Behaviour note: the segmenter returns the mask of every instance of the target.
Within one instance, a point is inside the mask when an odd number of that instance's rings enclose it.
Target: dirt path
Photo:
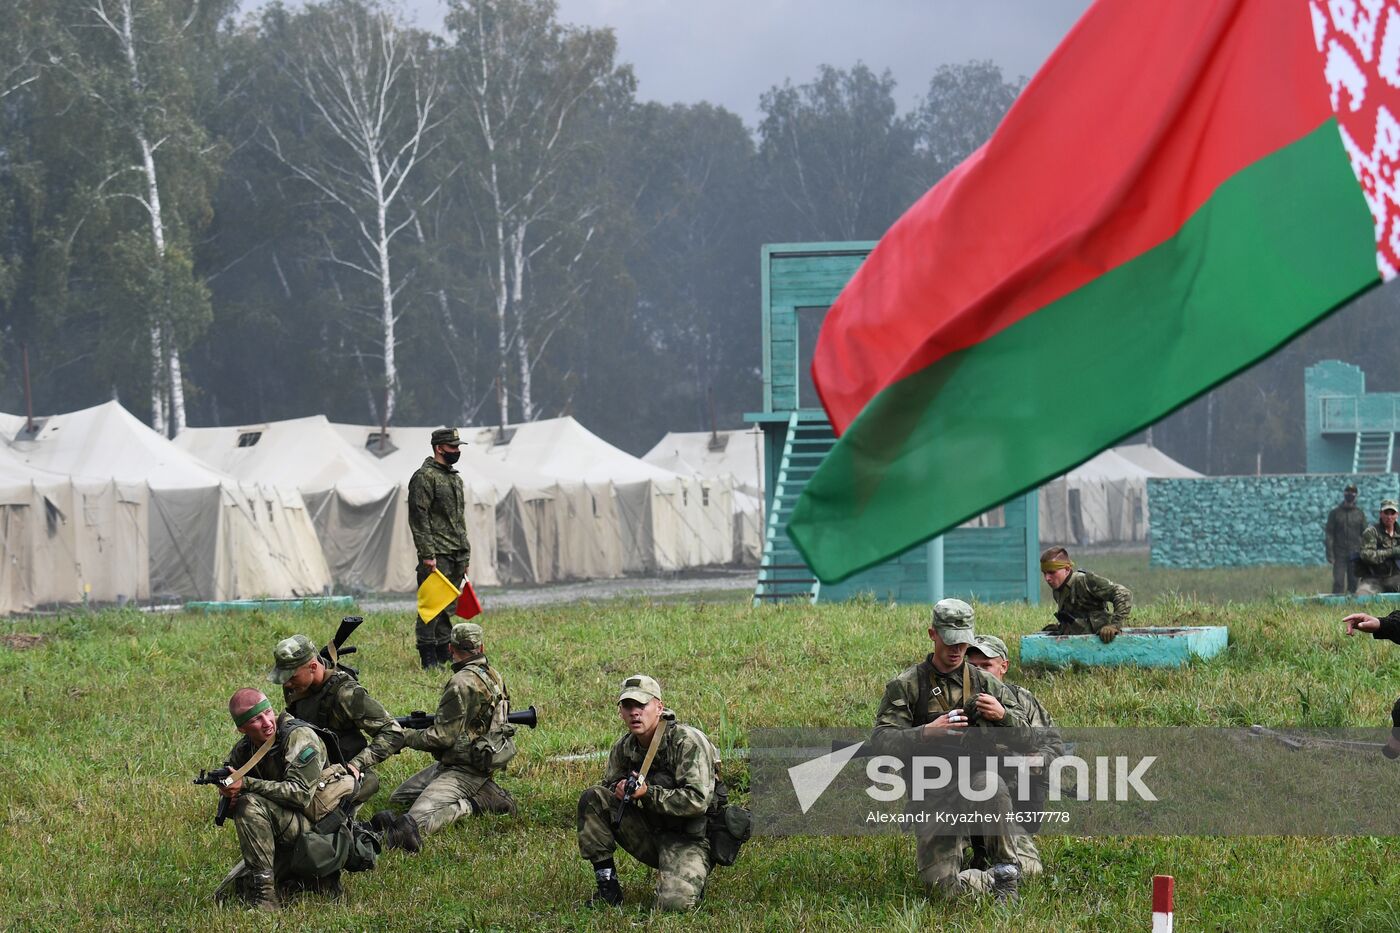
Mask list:
[[[482,602],[490,607],[513,608],[626,598],[713,595],[723,594],[730,597],[746,592],[751,593],[756,582],[756,571],[751,569],[717,571],[673,577],[636,577],[546,585],[537,587],[492,589],[482,592]],[[358,604],[365,611],[412,611],[416,604],[412,597],[407,595],[383,595],[361,599]]]

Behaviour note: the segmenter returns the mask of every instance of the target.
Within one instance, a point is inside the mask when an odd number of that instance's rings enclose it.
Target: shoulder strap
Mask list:
[[[275,744],[276,734],[274,733],[250,758],[244,765],[232,772],[226,780],[226,784],[232,784],[240,780],[264,758]]]
[[[912,712],[912,718],[915,726],[922,726],[928,722],[927,713],[929,702],[931,686],[932,666],[926,658],[916,666],[917,689],[916,702],[916,707]]]
[[[638,772],[640,779],[645,780],[659,750],[663,737],[667,730],[668,720],[662,717],[659,721]]]

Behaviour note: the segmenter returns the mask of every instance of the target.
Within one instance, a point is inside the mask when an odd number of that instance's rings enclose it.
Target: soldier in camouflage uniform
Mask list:
[[[428,835],[464,816],[490,812],[515,813],[514,799],[491,779],[517,753],[513,737],[516,726],[507,722],[509,698],[502,676],[490,666],[484,652],[484,635],[480,624],[459,621],[453,628],[449,645],[453,674],[445,687],[432,726],[425,729],[407,729],[403,736],[404,747],[432,753],[438,761],[409,778],[392,793],[390,803],[409,807],[407,818],[414,822],[420,835]]]
[[[1378,522],[1366,528],[1361,535],[1357,595],[1372,595],[1384,592],[1400,592],[1400,541],[1396,526],[1397,504],[1395,500],[1382,500]]]
[[[1065,548],[1055,547],[1044,551],[1040,558],[1041,572],[1046,583],[1050,586],[1057,610],[1055,614],[1057,622],[1045,627],[1044,632],[1056,635],[1096,634],[1105,644],[1111,642],[1122,630],[1128,619],[1132,606],[1132,596],[1128,588],[1088,571],[1076,569]]]
[[[923,662],[911,667],[887,683],[869,743],[875,753],[908,758],[930,748],[929,742],[944,741],[970,727],[967,709],[974,708],[978,721],[970,726],[979,730],[1018,729],[1026,724],[1016,694],[994,676],[967,664],[966,655],[975,638],[972,607],[960,599],[944,599],[935,604],[929,635],[935,648]],[[1015,897],[1020,874],[1014,835],[1018,832],[1010,790],[1000,775],[986,775],[997,786],[981,811],[996,818],[997,831],[984,837],[991,869],[962,868],[964,851],[971,841],[970,833],[940,832],[927,824],[916,824],[916,859],[920,877],[929,892],[993,894],[999,901]],[[930,804],[940,806],[936,794]]]
[[[436,568],[459,589],[467,573],[470,559],[470,547],[466,527],[464,487],[461,476],[453,467],[460,457],[460,436],[455,428],[441,428],[431,433],[433,455],[425,460],[409,481],[408,494],[408,520],[418,559],[416,574],[419,586]],[[425,669],[449,662],[448,644],[453,622],[453,607],[449,606],[427,623],[415,622],[416,641],[422,665]]]
[[[1040,701],[1028,690],[1005,680],[1009,667],[1009,654],[1006,644],[996,636],[978,635],[968,652],[968,662],[999,679],[1015,696],[1019,707],[1025,717],[1025,728],[1032,731],[1034,738],[1029,754],[1041,756],[1043,764],[1029,770],[1033,788],[1027,789],[1012,785],[1019,807],[1033,811],[1044,810],[1044,797],[1035,785],[1042,787],[1049,763],[1065,754],[1064,744],[1058,729]],[[1043,864],[1038,849],[1030,833],[1018,834],[1013,838],[1022,879],[1043,874]],[[979,838],[973,842],[973,867],[986,866],[985,842]]]
[[[708,737],[696,727],[674,722],[674,714],[664,708],[659,684],[650,676],[636,675],[625,680],[618,701],[619,713],[628,731],[611,748],[602,783],[583,792],[578,804],[578,841],[581,855],[594,867],[597,889],[588,903],[620,906],[624,900],[613,857],[618,845],[642,863],[658,870],[654,909],[665,911],[683,911],[699,905],[714,859],[706,832],[708,817],[720,804],[721,792],[717,785],[719,757]],[[650,771],[640,782],[616,829],[612,820],[630,775],[638,773],[657,730],[663,729]]]
[[[256,909],[271,911],[279,909],[276,882],[286,876],[288,856],[298,837],[311,831],[312,825],[306,814],[328,759],[326,747],[312,727],[286,713],[278,716],[263,693],[246,687],[233,694],[228,707],[237,730],[245,736],[233,748],[225,764],[236,769],[246,764],[269,739],[275,740],[269,752],[239,781],[218,788],[220,794],[231,799],[229,814],[234,820],[243,862],[231,872],[215,896],[218,900],[243,874],[248,899]]]
[[[286,710],[293,716],[335,734],[341,758],[362,783],[354,801],[357,806],[372,798],[379,788],[379,779],[372,769],[401,749],[403,730],[382,704],[373,698],[351,672],[342,667],[328,668],[319,656],[315,645],[305,635],[295,635],[279,642],[274,649],[275,666],[269,675],[271,681],[282,685]]]
[[[1361,538],[1367,524],[1364,511],[1356,506],[1358,490],[1355,484],[1346,484],[1343,502],[1330,510],[1325,526],[1325,552],[1327,561],[1333,566],[1333,594],[1356,593],[1358,584],[1354,560],[1358,556]]]

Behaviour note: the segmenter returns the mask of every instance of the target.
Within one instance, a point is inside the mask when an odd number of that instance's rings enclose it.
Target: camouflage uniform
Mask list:
[[[404,730],[403,746],[432,753],[438,761],[409,778],[391,794],[391,803],[409,806],[408,815],[416,822],[422,835],[429,835],[465,815],[476,812],[472,799],[515,752],[513,737],[515,727],[505,721],[509,711],[509,698],[502,677],[491,667],[483,653],[453,664],[453,674],[445,687],[431,728]],[[458,623],[453,632],[470,628],[479,633],[481,628],[472,623]]]
[[[1015,695],[1018,707],[1025,719],[1024,727],[1034,731],[1035,739],[1031,754],[1042,756],[1046,766],[1055,759],[1063,756],[1065,752],[1063,740],[1051,717],[1037,698],[1028,689],[1003,681],[1004,686]],[[1013,844],[1023,879],[1043,874],[1043,863],[1031,832],[1014,834]],[[1020,808],[1044,810],[1043,800],[1033,794],[1026,802],[1020,802],[1021,788],[1012,786]],[[973,841],[973,865],[986,861],[987,842],[980,837]],[[1043,768],[1031,771],[1033,775],[1045,773]]]
[[[461,476],[454,468],[428,457],[408,482],[408,520],[418,558],[417,581],[420,585],[433,571],[422,563],[428,559],[436,559],[436,568],[455,585],[460,587],[469,567],[470,549],[466,527],[464,487]],[[444,654],[453,623],[453,607],[449,606],[428,623],[416,622],[416,641],[421,651],[430,646],[445,660]]]
[[[674,713],[664,712],[666,729],[646,780],[647,792],[627,806],[619,827],[613,828],[612,815],[618,803],[611,788],[639,769],[648,749],[630,733],[620,738],[611,749],[602,783],[585,791],[578,804],[578,842],[581,855],[593,864],[612,858],[618,844],[640,862],[658,870],[655,908],[666,911],[688,910],[698,905],[714,862],[706,832],[708,816],[717,803],[718,754],[707,736],[695,727],[674,722]]]
[[[1325,527],[1325,546],[1326,560],[1333,565],[1333,594],[1355,593],[1358,585],[1356,570],[1353,560],[1358,554],[1362,535],[1367,524],[1364,511],[1352,503],[1343,502],[1329,512]],[[1354,491],[1354,487],[1348,487],[1349,491]]]
[[[874,752],[907,758],[928,747],[921,728],[955,707],[968,705],[981,692],[995,697],[1005,709],[1005,717],[998,723],[981,723],[974,728],[988,730],[1000,727],[1018,728],[1027,724],[1016,692],[992,675],[978,669],[966,661],[956,669],[945,674],[934,667],[932,653],[924,661],[909,668],[887,683],[870,740]],[[993,893],[993,879],[988,871],[972,868],[961,870],[964,850],[972,840],[971,834],[931,834],[916,829],[916,862],[921,879],[929,890],[940,890],[950,895],[965,891]],[[1015,838],[1019,830],[1010,815],[1014,810],[1010,789],[1001,777],[996,775],[997,791],[985,804],[985,811],[1002,815],[997,825],[1004,831],[984,837],[990,862],[994,864],[1019,864]],[[964,693],[965,671],[970,692]]]
[[[1377,522],[1366,528],[1361,537],[1357,593],[1361,595],[1371,595],[1383,592],[1400,592],[1400,569],[1395,558],[1400,558],[1400,523],[1396,524],[1395,533],[1387,534]]]
[[[371,799],[379,789],[379,779],[372,769],[402,748],[403,729],[383,706],[347,670],[334,669],[321,684],[299,694],[290,693],[284,688],[287,712],[299,718],[336,734],[341,758],[360,772],[362,783],[354,801],[359,804]]]
[[[243,778],[242,789],[229,807],[229,814],[234,820],[243,860],[250,872],[272,871],[279,878],[287,874],[286,860],[291,847],[299,836],[310,831],[312,825],[305,812],[315,794],[317,782],[328,761],[327,749],[321,739],[309,725],[284,712],[278,719],[273,749]],[[233,748],[225,764],[236,769],[249,761],[257,749],[249,738],[243,737]]]
[[[1132,606],[1131,592],[1125,587],[1089,571],[1075,569],[1060,587],[1051,591],[1057,610],[1057,616],[1063,614],[1072,617],[1072,622],[1060,622],[1057,635],[1097,634],[1104,627],[1111,624],[1121,628],[1126,625]]]

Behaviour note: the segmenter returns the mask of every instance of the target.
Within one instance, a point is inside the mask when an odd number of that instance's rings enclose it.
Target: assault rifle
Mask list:
[[[210,785],[223,786],[225,781],[233,772],[233,768],[225,766],[211,771],[200,770],[199,775],[191,782],[195,785]],[[221,795],[219,799],[214,820],[215,825],[221,827],[227,816],[230,799]]]
[[[408,716],[398,717],[394,720],[403,728],[422,729],[430,728],[435,723],[435,715],[422,710],[414,710]],[[533,729],[537,727],[538,719],[537,709],[533,705],[524,710],[508,713],[507,722],[517,725],[523,725]]]

